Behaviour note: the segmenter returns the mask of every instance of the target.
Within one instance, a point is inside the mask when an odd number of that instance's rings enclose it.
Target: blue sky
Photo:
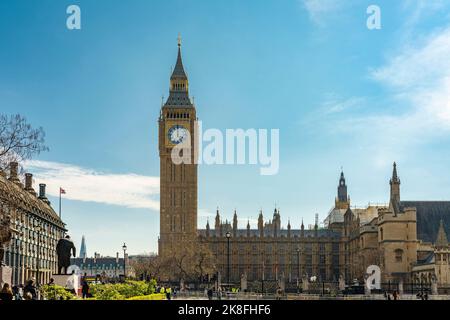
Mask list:
[[[84,233],[89,256],[95,251],[113,256],[125,241],[131,254],[156,251],[159,226],[158,205],[159,161],[157,149],[157,123],[162,95],[167,97],[170,72],[175,63],[177,34],[182,34],[184,64],[190,80],[190,94],[195,97],[197,113],[205,128],[280,128],[280,172],[273,176],[260,176],[258,166],[200,166],[199,171],[199,224],[202,228],[218,205],[224,218],[231,218],[236,207],[243,228],[248,218],[255,219],[261,207],[267,219],[271,217],[275,203],[280,208],[283,226],[289,218],[296,228],[302,221],[313,223],[316,211],[322,220],[333,204],[341,165],[345,172],[353,205],[364,206],[370,202],[387,202],[392,162],[399,162],[403,199],[436,200],[450,198],[450,147],[450,5],[445,1],[375,1],[315,0],[257,1],[149,1],[139,0],[57,1],[5,0],[0,3],[0,113],[23,113],[34,126],[44,126],[50,151],[34,159],[27,167],[36,174],[36,183],[47,182],[53,204],[57,207],[57,191],[60,185],[68,191],[63,206],[63,218],[78,246]],[[75,3],[81,7],[82,30],[66,29],[66,7]],[[382,30],[368,30],[366,9],[371,3],[381,7]]]

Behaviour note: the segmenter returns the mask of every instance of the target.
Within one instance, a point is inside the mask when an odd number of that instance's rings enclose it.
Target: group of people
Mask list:
[[[15,300],[40,300],[40,291],[35,284],[34,277],[33,279],[28,280],[25,286],[21,285],[12,287],[9,283],[5,283],[2,288],[0,292],[0,300],[6,301]],[[88,282],[83,279],[82,284],[82,297],[86,298],[90,296],[89,290],[89,286]],[[71,288],[69,282],[66,286],[66,289],[72,293],[76,294],[76,289],[72,284]],[[53,278],[52,277],[47,285],[51,286],[56,284]]]
[[[38,300],[39,296],[39,291],[35,285],[34,279],[30,279],[25,286],[22,285],[11,287],[9,283],[5,283],[2,288],[0,292],[0,300],[4,301],[19,300]]]
[[[392,297],[391,294],[389,292],[385,292],[384,295],[384,297],[388,300],[397,300],[399,299],[399,295],[398,291],[394,290],[392,293]]]
[[[214,295],[214,292],[213,287],[211,287],[206,289],[206,293],[209,300],[212,300]],[[220,300],[222,299],[223,295],[223,290],[221,286],[220,285],[217,289],[216,294],[217,299]],[[234,292],[234,288],[232,288],[233,293]]]
[[[161,294],[165,294],[167,300],[171,300],[172,299],[172,295],[173,293],[174,298],[176,296],[176,292],[175,288],[172,293],[172,291],[172,288],[170,286],[166,287],[162,286],[156,288],[156,292]]]

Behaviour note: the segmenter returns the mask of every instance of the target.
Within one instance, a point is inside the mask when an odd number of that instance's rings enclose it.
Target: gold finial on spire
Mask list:
[[[177,41],[178,39],[178,46],[181,47],[181,35],[179,32],[178,36]]]

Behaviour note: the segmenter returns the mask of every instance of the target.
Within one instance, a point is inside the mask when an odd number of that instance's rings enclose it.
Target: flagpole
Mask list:
[[[61,188],[60,186],[59,195],[59,216],[61,220]]]

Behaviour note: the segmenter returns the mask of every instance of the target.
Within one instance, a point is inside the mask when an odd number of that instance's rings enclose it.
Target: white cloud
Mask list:
[[[216,214],[210,211],[203,209],[199,209],[198,212],[198,217],[203,218],[208,218],[215,217]]]
[[[371,74],[373,78],[389,88],[401,102],[402,101],[410,104],[411,109],[411,113],[401,118],[411,122],[419,128],[431,130],[450,130],[450,27],[430,35],[418,45],[403,48],[400,53],[390,59],[387,65],[373,71]]]
[[[67,191],[63,198],[80,201],[94,202],[131,208],[144,208],[159,211],[159,177],[146,176],[129,173],[127,174],[115,174],[107,173],[85,168],[79,166],[54,162],[32,160],[26,162],[24,166],[26,170],[33,173],[37,183],[47,183],[47,194],[59,197],[59,186]]]
[[[347,99],[342,100],[338,99],[335,95],[331,94],[325,101],[322,105],[321,109],[321,113],[325,115],[340,113],[352,109],[358,108],[365,103],[365,98],[361,97],[351,97]]]
[[[370,72],[370,77],[388,90],[387,97],[383,102],[371,102],[381,110],[376,115],[352,116],[340,121],[338,125],[334,125],[332,130],[338,130],[350,133],[357,133],[357,138],[365,143],[359,144],[361,153],[371,154],[371,159],[376,166],[383,167],[395,159],[399,161],[417,151],[417,147],[436,138],[448,135],[450,128],[450,27],[440,30],[419,39],[414,39],[414,45],[408,45],[401,48],[387,60],[386,64]],[[345,101],[341,103],[345,105]],[[384,104],[388,104],[387,108]]]

